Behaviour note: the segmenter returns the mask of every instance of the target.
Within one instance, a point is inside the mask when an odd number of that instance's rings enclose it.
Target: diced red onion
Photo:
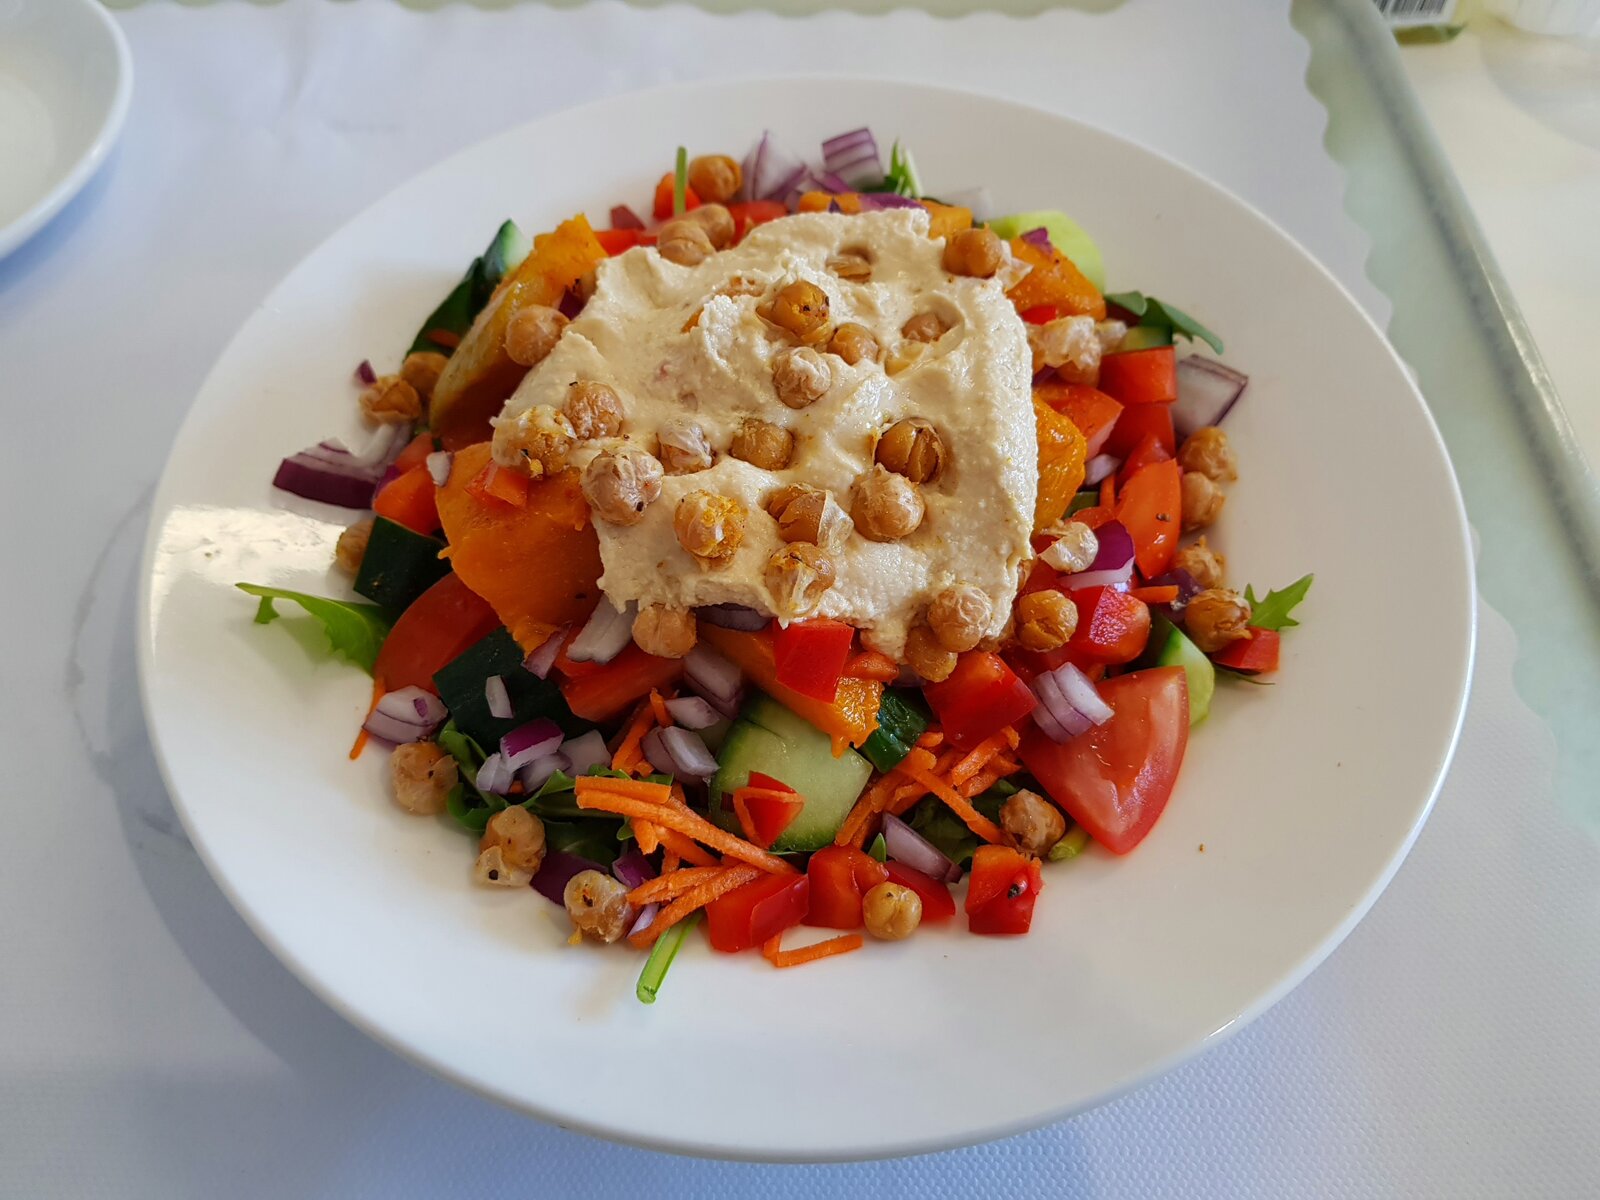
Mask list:
[[[565,906],[564,894],[567,884],[577,875],[590,869],[606,875],[606,869],[602,864],[561,851],[547,851],[539,871],[533,876],[532,887],[543,896],[559,906]]]
[[[769,131],[765,131],[744,161],[741,194],[745,200],[781,199],[806,171],[804,164],[797,158],[779,148]]]
[[[1036,725],[1053,741],[1064,742],[1087,731],[1094,724],[1088,717],[1078,711],[1067,701],[1060,685],[1052,672],[1044,672],[1034,678],[1031,687],[1039,702],[1032,714]]]
[[[656,877],[656,871],[642,852],[634,845],[617,857],[612,866],[612,875],[631,890]]]
[[[534,793],[540,788],[558,771],[566,771],[570,764],[565,754],[558,752],[534,760],[521,768],[516,775],[527,793]]]
[[[791,205],[812,178],[809,169],[802,164],[775,177],[768,190],[768,194],[760,198],[779,200]]]
[[[1047,229],[1042,226],[1023,232],[1020,236],[1023,241],[1048,254],[1053,255],[1055,250]]]
[[[449,451],[436,451],[429,454],[424,461],[431,478],[436,486],[443,487],[448,484],[453,457]]]
[[[1100,454],[1088,460],[1085,466],[1084,486],[1095,486],[1118,471],[1123,463],[1121,459],[1108,454]]]
[[[515,714],[504,679],[499,674],[486,677],[484,687],[485,698],[490,714],[494,717],[502,720],[509,719]]]
[[[1196,354],[1179,359],[1176,367],[1177,397],[1171,411],[1175,432],[1180,441],[1202,427],[1220,424],[1237,401],[1249,382],[1248,376],[1215,360]]]
[[[1079,713],[1096,725],[1102,725],[1112,717],[1114,711],[1103,699],[1093,681],[1075,664],[1066,663],[1050,672],[1066,701]]]
[[[523,668],[542,680],[546,678],[559,654],[568,630],[568,626],[562,626],[552,633],[540,647],[526,656],[523,664]]]
[[[554,721],[546,717],[537,717],[503,735],[500,744],[500,752],[505,758],[511,770],[515,771],[535,760],[555,754],[561,748],[563,733]]]
[[[742,678],[736,666],[703,644],[697,644],[684,659],[685,676],[691,687],[711,702],[718,711],[729,717],[736,716],[742,689]]]
[[[958,865],[898,816],[885,814],[882,827],[887,856],[936,880],[952,883],[959,881],[963,872]]]
[[[1131,580],[1135,559],[1133,538],[1119,521],[1108,521],[1096,528],[1098,551],[1093,562],[1083,571],[1063,576],[1062,583],[1069,590],[1079,590],[1091,587],[1125,585]]]
[[[862,128],[829,138],[822,143],[824,172],[838,176],[842,181],[857,180],[865,182],[875,182],[882,179],[884,174],[879,149],[870,129]],[[839,190],[849,190],[848,181],[845,188]]]
[[[1204,589],[1191,573],[1182,568],[1174,568],[1148,581],[1151,586],[1175,586],[1180,590],[1177,600],[1168,605],[1162,606],[1170,615],[1180,614],[1190,601]]]
[[[641,747],[652,765],[675,776],[706,780],[717,771],[717,762],[698,735],[686,729],[675,727],[655,729],[645,736]]]
[[[694,611],[696,617],[716,626],[742,632],[753,632],[765,628],[771,621],[770,617],[753,608],[730,603],[697,607]]]
[[[282,461],[273,479],[273,486],[302,498],[352,509],[365,509],[371,506],[377,482],[376,476],[344,469],[298,454]]]
[[[666,701],[666,707],[675,722],[686,729],[697,730],[707,728],[721,720],[721,715],[703,698],[696,696],[683,696]]]
[[[570,321],[580,315],[586,303],[586,298],[574,287],[566,290],[558,303],[558,311]]]
[[[362,383],[368,385],[374,384],[378,379],[370,360],[363,359],[358,366],[355,373],[357,379]]]
[[[637,917],[629,932],[629,936],[646,928],[653,922],[659,910],[659,903],[652,902],[640,909]]]
[[[507,795],[514,778],[514,773],[508,765],[503,755],[497,752],[488,756],[478,771],[474,781],[478,791],[500,795]]]
[[[567,651],[568,657],[577,662],[610,663],[629,643],[637,613],[637,604],[631,601],[620,611],[612,607],[608,599],[603,598]]]
[[[825,171],[819,174],[813,174],[813,178],[820,185],[822,190],[837,195],[848,193],[852,191],[851,185],[837,173]]]
[[[644,221],[628,205],[616,205],[610,211],[610,218],[611,228],[618,230],[642,230],[646,228]]]
[[[567,771],[575,777],[586,774],[595,766],[609,766],[612,757],[607,748],[603,737],[598,731],[592,730],[563,743],[562,752],[568,760]]]
[[[912,208],[921,208],[920,204],[915,200],[892,193],[863,193],[858,196],[862,212]]]
[[[445,719],[447,712],[445,705],[434,695],[418,687],[411,686],[384,694],[367,718],[362,727],[370,734],[391,743],[400,744],[419,741],[431,735]]]

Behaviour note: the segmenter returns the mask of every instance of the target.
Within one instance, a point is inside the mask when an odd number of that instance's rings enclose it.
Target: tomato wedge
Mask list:
[[[1211,657],[1217,665],[1243,673],[1254,674],[1276,671],[1279,667],[1281,640],[1277,631],[1251,627],[1249,638],[1236,640]]]
[[[999,656],[985,651],[970,651],[961,655],[949,679],[924,686],[924,696],[937,715],[946,737],[954,747],[967,749],[1031,712],[1037,702],[1031,690]]]
[[[451,572],[418,596],[398,619],[381,647],[374,669],[374,677],[388,692],[411,686],[417,686],[434,693],[433,675],[471,646],[500,627],[500,620],[488,603],[465,586],[457,575]]]
[[[1172,402],[1177,398],[1175,349],[1169,346],[1107,354],[1101,361],[1099,387],[1124,405],[1156,404]]]
[[[1180,666],[1139,671],[1102,682],[1099,691],[1114,713],[1108,722],[1064,743],[1053,742],[1035,727],[1024,733],[1019,749],[1023,762],[1048,795],[1105,847],[1118,855],[1128,853],[1148,834],[1168,802],[1185,753],[1189,727],[1186,673]]]
[[[942,922],[954,916],[956,908],[948,887],[943,881],[935,879],[925,873],[890,859],[884,865],[889,881],[908,888],[917,894],[922,902],[922,921],[927,922]]]
[[[435,499],[436,485],[425,466],[419,466],[398,475],[378,490],[373,502],[373,510],[377,514],[422,534],[432,534],[441,527]]]
[[[1127,457],[1118,473],[1118,485],[1121,489],[1145,466],[1169,460],[1173,457],[1166,449],[1155,434],[1147,434]]]
[[[1125,407],[1104,443],[1104,452],[1124,459],[1136,449],[1146,436],[1153,435],[1170,455],[1176,455],[1176,439],[1170,404],[1142,404]]]
[[[799,924],[807,915],[811,885],[807,875],[786,874],[765,876],[720,897],[707,906],[707,928],[712,947],[720,952],[735,953],[758,946],[787,929]]]
[[[1024,855],[1009,847],[994,845],[979,846],[974,855],[965,907],[971,933],[983,935],[1020,935],[1029,932],[1035,904],[1043,883],[1039,860]]]
[[[758,225],[789,215],[787,207],[782,202],[771,200],[755,200],[731,204],[727,206],[735,225],[735,242],[742,241],[751,229]]]
[[[810,909],[805,919],[806,925],[849,930],[862,926],[862,898],[867,891],[889,878],[885,867],[863,851],[851,847],[829,846],[812,854],[807,873],[811,883]]]

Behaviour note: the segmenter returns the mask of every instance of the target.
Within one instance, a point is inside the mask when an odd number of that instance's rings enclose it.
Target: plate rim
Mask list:
[[[403,179],[342,222],[286,268],[241,321],[216,356],[175,433],[152,498],[140,560],[135,639],[141,707],[159,773],[185,832],[216,884],[252,932],[305,987],[356,1028],[406,1060],[459,1087],[557,1127],[611,1142],[677,1155],[723,1161],[778,1163],[833,1163],[878,1161],[979,1145],[1035,1130],[1107,1104],[1174,1070],[1228,1040],[1294,990],[1341,945],[1391,883],[1431,815],[1455,758],[1466,717],[1479,635],[1477,587],[1469,521],[1453,461],[1436,420],[1409,367],[1380,326],[1327,266],[1273,218],[1207,175],[1142,141],[1060,111],[977,88],[840,72],[813,72],[778,76],[691,80],[624,91],[539,114],[464,146]],[[1343,918],[1256,997],[1213,1031],[1089,1098],[1027,1116],[971,1126],[956,1136],[900,1137],[868,1151],[801,1151],[769,1145],[737,1148],[713,1142],[630,1131],[564,1113],[480,1079],[394,1035],[335,993],[244,903],[218,865],[174,785],[151,704],[154,647],[152,613],[154,556],[170,505],[165,496],[174,455],[196,419],[197,403],[248,328],[295,272],[395,194],[493,143],[521,138],[530,127],[612,108],[625,109],[678,94],[820,82],[976,99],[1068,125],[1085,135],[1131,146],[1245,212],[1308,264],[1378,339],[1423,413],[1427,430],[1445,466],[1459,558],[1468,587],[1463,595],[1465,647],[1452,688],[1454,695],[1449,735],[1434,760],[1427,794],[1402,842]]]

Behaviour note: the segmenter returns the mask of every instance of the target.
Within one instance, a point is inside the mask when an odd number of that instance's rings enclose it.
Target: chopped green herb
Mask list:
[[[1075,825],[1047,853],[1048,861],[1061,861],[1076,858],[1090,843],[1090,834],[1080,826]]]
[[[891,193],[913,199],[922,197],[922,187],[911,154],[896,140],[891,149],[889,168],[881,183],[863,190],[876,193]]]
[[[1069,517],[1076,513],[1099,505],[1099,490],[1088,490],[1075,493],[1070,502],[1066,513]]]
[[[342,601],[259,585],[239,583],[235,587],[261,600],[254,621],[259,624],[269,624],[280,615],[274,607],[274,600],[292,601],[321,623],[332,651],[372,674],[379,651],[391,625],[381,609],[375,605]]]
[[[875,837],[868,847],[868,855],[880,863],[886,862],[887,857],[886,840],[884,834],[880,832]]]
[[[1250,626],[1275,631],[1296,626],[1300,623],[1288,615],[1304,600],[1314,580],[1314,574],[1307,574],[1287,587],[1269,592],[1265,597],[1258,600],[1247,584],[1245,599],[1252,609]]]
[[[686,148],[682,146],[677,147],[674,177],[673,194],[673,216],[681,216],[685,213],[687,205],[687,184],[688,160]]]
[[[646,1004],[654,1003],[667,973],[689,931],[699,923],[701,913],[695,912],[669,929],[657,939],[643,968],[636,986],[636,995],[639,1001]]]
[[[1224,345],[1221,339],[1191,316],[1174,306],[1136,291],[1120,293],[1109,293],[1105,295],[1106,302],[1124,309],[1138,318],[1141,326],[1166,329],[1179,336],[1206,342],[1218,355],[1223,353]]]

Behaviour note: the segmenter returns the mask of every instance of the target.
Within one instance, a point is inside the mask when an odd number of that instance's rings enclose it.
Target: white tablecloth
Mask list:
[[[156,773],[139,712],[131,647],[137,551],[148,497],[172,434],[209,363],[269,285],[318,240],[389,187],[460,144],[575,100],[670,79],[813,68],[935,78],[1054,105],[1160,147],[1243,193],[1311,246],[1382,320],[1388,307],[1361,276],[1363,241],[1340,209],[1341,178],[1319,148],[1324,115],[1301,88],[1306,56],[1281,10],[1242,0],[1148,0],[1101,17],[1060,11],[1026,25],[1003,19],[713,17],[687,8],[404,12],[374,0],[335,5],[309,2],[190,10],[160,3],[123,15],[139,69],[132,119],[113,167],[39,240],[0,266],[0,408],[6,419],[2,711],[11,735],[0,890],[0,1196],[752,1195],[1579,1196],[1600,1191],[1600,854],[1547,799],[1551,745],[1511,690],[1512,635],[1486,611],[1472,708],[1453,775],[1410,860],[1366,922],[1309,982],[1235,1039],[1175,1073],[1079,1119],[990,1146],[891,1164],[793,1168],[698,1163],[607,1145],[538,1124],[434,1080],[353,1031],[293,979],[244,928],[186,844]]]

